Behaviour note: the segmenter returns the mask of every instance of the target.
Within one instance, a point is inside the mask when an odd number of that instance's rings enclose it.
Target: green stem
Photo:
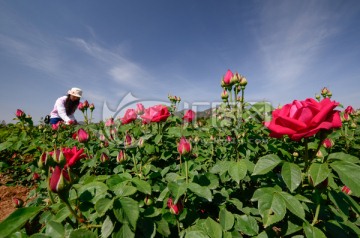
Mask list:
[[[306,141],[304,141],[305,143],[305,151],[304,156],[305,166],[305,170],[306,172],[309,165],[309,158],[308,143],[308,138],[303,139]]]
[[[318,203],[316,209],[315,216],[311,225],[313,226],[317,223],[320,210],[320,203]]]
[[[67,199],[66,199],[59,195],[60,199],[65,203],[71,213],[76,219],[79,223],[84,223],[84,219],[83,219],[77,215],[77,214],[73,209]]]
[[[188,178],[188,162],[186,158],[185,161],[185,166],[186,180],[186,184],[188,184],[189,183]]]

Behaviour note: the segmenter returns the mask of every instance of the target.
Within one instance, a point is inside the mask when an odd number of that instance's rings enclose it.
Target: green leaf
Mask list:
[[[307,238],[326,238],[326,235],[318,228],[310,225],[306,223],[305,222],[303,226],[305,234]]]
[[[20,229],[27,221],[28,220],[38,214],[43,208],[44,207],[26,207],[24,208],[19,208],[12,213],[4,220],[0,223],[0,229],[1,233],[0,237],[6,237]]]
[[[292,213],[298,217],[303,220],[305,219],[305,212],[303,207],[299,200],[297,199],[293,196],[285,192],[281,192],[279,193],[278,193],[283,199],[285,202],[287,209]]]
[[[331,163],[331,167],[336,171],[339,176],[341,181],[348,187],[351,189],[352,193],[356,196],[360,196],[360,175],[359,177],[360,171],[360,166],[355,164],[343,161],[338,161]]]
[[[252,175],[262,175],[267,173],[273,169],[279,164],[282,162],[280,158],[277,155],[273,154],[269,154],[271,155],[266,155],[260,158],[256,164]]]
[[[251,216],[245,215],[237,215],[236,218],[237,223],[237,227],[240,231],[249,236],[253,236],[257,235],[259,231],[259,227],[255,218]]]
[[[330,169],[329,169],[327,164],[312,163],[309,169],[309,174],[313,182],[313,186],[315,186],[319,184],[325,180],[329,175],[330,173]]]
[[[219,161],[210,169],[210,173],[216,174],[220,174],[220,175],[228,171],[230,166],[230,165],[229,161]]]
[[[71,213],[69,209],[66,206],[64,207],[56,213],[55,218],[52,220],[56,222],[61,222],[65,220],[67,217],[71,215]]]
[[[161,134],[157,134],[154,140],[155,144],[159,144],[160,140],[161,142],[162,136]]]
[[[207,218],[205,221],[204,226],[206,227],[204,227],[208,236],[211,238],[217,238],[222,237],[222,228],[220,224],[216,222],[212,219],[211,218]]]
[[[0,151],[4,150],[12,146],[14,144],[12,142],[6,141],[0,144]]]
[[[101,198],[100,195],[102,195],[106,193],[108,189],[107,185],[101,182],[95,181],[96,182],[91,182],[86,184],[82,186],[78,189],[78,193],[80,196],[80,200],[91,200],[95,201]]]
[[[101,230],[101,237],[107,238],[108,237],[111,235],[113,230],[114,230],[114,226],[110,218],[109,217],[108,215],[102,225]]]
[[[207,187],[200,186],[199,184],[194,183],[190,183],[188,187],[190,190],[198,196],[202,197],[208,200],[208,201],[212,201],[212,195],[211,190]]]
[[[228,211],[224,208],[220,210],[219,217],[220,224],[223,228],[223,229],[227,231],[231,229],[233,227],[234,223],[234,215]]]
[[[330,163],[330,161],[334,161],[339,160],[352,163],[360,163],[360,159],[358,157],[344,153],[345,152],[337,152],[329,154],[327,159]]]
[[[122,183],[117,185],[112,188],[113,192],[118,196],[123,197],[129,196],[135,194],[137,192],[137,188],[132,186],[125,185],[125,183]]]
[[[301,170],[299,166],[293,163],[285,162],[282,167],[281,174],[284,181],[286,185],[292,193],[299,185],[300,185],[302,177],[301,174]]]
[[[121,223],[129,223],[131,227],[135,230],[136,228],[136,224],[139,217],[139,207],[138,202],[128,197],[123,197],[123,198],[115,200],[113,206],[113,210],[116,217]]]
[[[108,210],[112,208],[114,200],[113,199],[105,198],[100,198],[95,204],[95,209],[99,215],[99,216],[103,216]]]
[[[241,180],[245,178],[247,171],[247,166],[245,161],[244,160],[240,160],[236,162],[235,161],[229,162],[231,163],[228,171],[233,180],[234,180],[239,184]]]
[[[140,179],[135,177],[135,178],[132,179],[132,181],[135,185],[137,189],[141,192],[145,194],[151,195],[151,188],[150,184],[145,181],[141,180]]]
[[[174,203],[177,203],[178,199],[183,195],[184,195],[187,189],[187,184],[185,183],[180,183],[180,184],[176,182],[170,182],[167,187],[169,190],[171,194],[174,198]]]
[[[201,230],[190,230],[192,231],[187,231],[185,235],[185,238],[206,238],[210,237],[203,231]]]
[[[286,213],[286,205],[284,200],[279,194],[275,193],[264,193],[260,199],[258,201],[258,207],[260,214],[261,215],[263,219],[263,223],[265,228],[272,224],[277,222],[283,219]]]
[[[65,231],[65,230],[62,224],[57,222],[51,221],[49,221],[46,225],[46,233],[47,235],[51,235],[51,237],[58,238],[64,237]]]
[[[69,238],[97,238],[97,235],[93,232],[89,230],[85,229],[79,229],[71,231],[70,236],[69,234]]]
[[[134,238],[135,236],[135,235],[131,230],[128,224],[124,223],[126,224],[123,224],[118,232],[113,235],[113,238]]]

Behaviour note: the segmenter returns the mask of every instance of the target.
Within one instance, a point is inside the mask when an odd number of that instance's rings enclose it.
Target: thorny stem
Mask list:
[[[76,219],[79,223],[84,223],[84,219],[83,219],[80,217],[78,215],[73,209],[67,199],[62,197],[62,195],[61,197],[59,193],[59,195],[60,199],[65,203],[71,213]]]

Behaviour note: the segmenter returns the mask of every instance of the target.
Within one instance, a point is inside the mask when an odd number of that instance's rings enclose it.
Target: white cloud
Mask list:
[[[269,83],[281,84],[286,83],[289,88],[296,85],[297,80],[308,70],[312,63],[317,61],[323,46],[328,38],[334,34],[336,30],[329,20],[333,15],[326,11],[319,5],[309,3],[299,4],[294,4],[290,1],[285,1],[276,6],[264,5],[264,9],[261,13],[260,27],[256,33],[256,37],[260,48],[259,51],[263,58],[264,67],[269,79]]]
[[[90,43],[82,39],[76,38],[72,38],[68,39],[78,46],[88,54],[101,63],[103,63],[106,69],[106,73],[110,76],[113,81],[121,85],[125,85],[138,88],[142,88],[144,84],[147,80],[152,80],[151,76],[139,65],[129,60],[121,55],[114,52],[110,49],[104,48],[95,43]]]

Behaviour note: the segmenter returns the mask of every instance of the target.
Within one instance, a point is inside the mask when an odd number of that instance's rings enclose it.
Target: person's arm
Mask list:
[[[64,120],[66,124],[69,124],[69,121],[73,120],[74,122],[75,120],[75,119],[73,115],[68,116],[66,113],[65,105],[64,104],[65,102],[66,101],[60,98],[56,101],[56,105],[58,113],[59,116]]]

